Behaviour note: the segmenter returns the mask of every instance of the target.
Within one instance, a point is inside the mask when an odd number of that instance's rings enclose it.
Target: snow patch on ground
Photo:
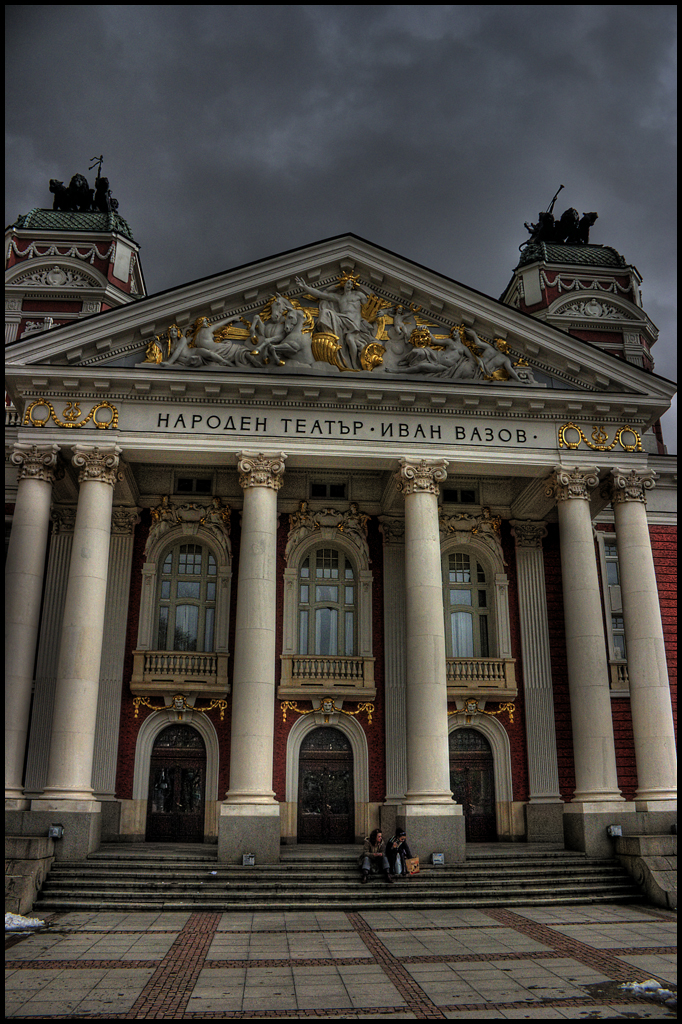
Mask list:
[[[29,918],[17,914],[9,913],[5,913],[5,932],[20,931],[26,931],[38,929],[45,927],[45,922],[39,919]]]

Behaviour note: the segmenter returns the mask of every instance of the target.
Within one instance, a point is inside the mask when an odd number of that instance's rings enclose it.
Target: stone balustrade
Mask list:
[[[135,694],[148,696],[159,693],[167,693],[169,687],[196,692],[209,692],[216,696],[229,691],[227,672],[227,653],[150,651],[134,651],[134,662],[131,683],[131,691]]]
[[[446,669],[449,701],[458,696],[496,697],[505,700],[514,699],[518,692],[515,676],[515,663],[514,659],[488,658],[447,658]]]
[[[336,694],[351,696],[360,694],[363,699],[372,699],[377,695],[374,683],[374,658],[369,657],[323,656],[290,656],[286,655],[281,657],[282,667],[281,681],[278,696],[285,699],[293,697],[305,697],[312,693],[333,690]]]

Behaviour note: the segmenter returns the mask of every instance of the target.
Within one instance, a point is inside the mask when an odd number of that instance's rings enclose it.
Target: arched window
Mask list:
[[[491,619],[492,603],[489,574],[483,562],[472,552],[455,551],[445,555],[443,562],[444,597],[447,657],[456,658],[487,658],[494,654],[491,648]]]
[[[353,656],[357,651],[357,575],[350,559],[343,551],[329,547],[320,547],[313,551],[301,562],[298,575],[298,655],[333,656]]]
[[[183,543],[171,548],[166,554],[160,569],[158,581],[157,650],[210,652],[214,650],[217,572],[216,558],[206,546],[195,543]]]

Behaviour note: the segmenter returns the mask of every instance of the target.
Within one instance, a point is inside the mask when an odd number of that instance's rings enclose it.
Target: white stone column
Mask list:
[[[464,858],[464,821],[461,807],[453,802],[449,776],[446,658],[438,505],[438,485],[447,477],[445,460],[415,460],[403,458],[396,479],[405,499],[405,552],[406,652],[407,790],[402,818],[412,848],[418,850],[420,856],[427,857],[433,852],[445,852],[449,862]]]
[[[611,474],[610,496],[614,509],[624,620],[633,730],[638,779],[638,788],[635,800],[638,811],[661,811],[676,810],[676,749],[666,657],[657,585],[646,513],[645,489],[654,487],[654,472],[616,469]]]
[[[7,557],[5,615],[6,627],[5,720],[6,810],[21,810],[29,805],[23,796],[22,776],[31,703],[31,697],[40,615],[46,549],[50,522],[50,508],[59,448],[56,444],[34,445],[19,443],[14,446],[11,462],[19,467],[17,496]]]
[[[529,803],[526,809],[527,841],[563,841],[562,806],[559,785],[551,662],[542,540],[547,534],[546,523],[512,521],[512,533],[516,541],[516,557],[524,686],[524,699],[529,778]]]
[[[61,856],[82,855],[97,845],[100,804],[94,797],[92,777],[102,646],[104,631],[113,493],[121,448],[114,444],[96,446],[76,444],[73,449],[73,463],[79,470],[79,494],[59,653],[47,785],[42,796],[31,801],[32,812],[71,817],[60,851]]]
[[[608,668],[600,587],[597,570],[594,536],[589,507],[589,491],[598,484],[598,470],[594,468],[557,466],[546,493],[556,499],[559,517],[566,645],[576,785],[572,802],[564,806],[564,833],[569,845],[595,855],[607,855],[613,851],[606,837],[606,825],[616,820],[614,815],[635,809],[632,805],[626,805],[618,787]]]
[[[260,861],[278,862],[280,834],[279,809],[272,786],[275,700],[277,492],[283,481],[285,455],[270,456],[241,452],[238,456],[239,481],[244,493],[238,579],[234,671],[232,689],[232,717],[229,790],[222,806],[219,827],[219,859],[240,863],[242,853],[254,852]]]

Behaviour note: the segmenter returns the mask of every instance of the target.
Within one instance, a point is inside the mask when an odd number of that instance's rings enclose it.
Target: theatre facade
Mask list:
[[[217,842],[221,860],[277,862],[281,843],[347,843],[401,823],[419,855],[463,860],[467,841],[558,842],[596,854],[611,853],[608,825],[627,831],[668,831],[676,806],[675,738],[671,696],[675,667],[675,460],[664,451],[659,423],[675,390],[652,370],[656,329],[642,308],[637,270],[608,246],[530,241],[500,301],[354,236],[333,238],[147,297],[134,243],[126,222],[109,214],[34,212],[7,230],[8,522],[6,818],[12,834],[41,835],[55,822],[65,829],[56,856],[80,858],[103,842]]]

